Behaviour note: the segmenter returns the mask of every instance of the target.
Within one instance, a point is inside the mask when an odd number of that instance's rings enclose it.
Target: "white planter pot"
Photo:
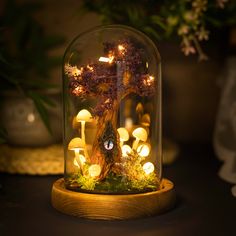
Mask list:
[[[42,93],[48,96],[54,102],[55,106],[49,108],[49,118],[51,126],[52,131],[52,135],[49,133],[41,119],[39,114],[32,100],[26,97],[21,94],[14,92],[8,92],[3,95],[1,101],[1,123],[5,128],[7,132],[7,142],[12,145],[25,146],[44,146],[52,144],[60,141],[62,136],[62,115],[61,108],[60,95],[58,91],[46,91]]]

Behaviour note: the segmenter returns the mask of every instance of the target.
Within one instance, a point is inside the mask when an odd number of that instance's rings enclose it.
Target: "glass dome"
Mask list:
[[[80,35],[73,40],[66,50],[63,63],[64,136],[65,170],[65,187],[71,190],[92,193],[115,194],[144,193],[160,189],[162,167],[161,104],[161,66],[159,54],[153,42],[142,33],[132,28],[118,25],[110,25],[95,28]]]

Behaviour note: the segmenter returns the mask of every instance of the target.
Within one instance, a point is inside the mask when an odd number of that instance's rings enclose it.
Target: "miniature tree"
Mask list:
[[[100,180],[106,177],[110,170],[117,173],[119,171],[116,167],[115,163],[121,163],[121,152],[119,134],[117,131],[117,123],[118,111],[121,100],[132,93],[142,96],[148,96],[153,95],[155,82],[154,77],[149,75],[144,61],[142,59],[142,49],[138,49],[130,41],[124,40],[117,43],[107,42],[103,44],[104,50],[104,55],[98,61],[90,63],[79,68],[68,64],[65,67],[65,72],[69,78],[69,89],[71,94],[78,97],[83,98],[91,97],[97,99],[97,103],[92,112],[93,117],[97,120],[97,129],[96,138],[93,144],[92,153],[89,160],[91,164],[99,164],[101,168],[101,172],[98,178]]]

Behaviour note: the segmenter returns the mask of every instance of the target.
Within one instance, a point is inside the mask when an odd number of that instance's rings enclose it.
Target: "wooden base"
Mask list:
[[[53,207],[59,211],[69,215],[86,218],[92,219],[113,220],[121,220],[144,217],[151,216],[156,214],[160,214],[168,210],[174,206],[175,201],[175,197],[174,184],[170,181],[166,179],[162,180],[162,190],[146,193],[135,194],[121,195],[115,195],[93,194],[76,192],[66,189],[64,185],[64,179],[59,179],[53,184],[52,193],[52,203]]]

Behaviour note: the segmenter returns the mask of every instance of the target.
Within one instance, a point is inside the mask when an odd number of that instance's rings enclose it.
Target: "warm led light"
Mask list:
[[[147,85],[149,86],[153,83],[154,79],[154,77],[153,76],[149,76],[146,81]]]
[[[80,150],[79,148],[75,148],[74,150],[75,154],[75,156],[79,156]]]
[[[106,57],[100,57],[99,60],[101,62],[109,62],[110,59]]]
[[[143,169],[146,174],[149,174],[153,172],[154,170],[154,165],[150,162],[148,162],[143,165]]]
[[[90,71],[94,71],[93,67],[88,65],[87,64],[87,67]]]
[[[138,146],[137,150],[138,154],[142,157],[147,157],[149,155],[150,151],[150,146],[147,144],[142,144]]]
[[[75,151],[75,155],[77,152],[78,154],[80,150],[84,150],[85,144],[83,140],[77,137],[75,138],[74,138],[69,142],[68,146],[68,150],[72,150]]]
[[[81,93],[83,91],[83,87],[82,86],[78,86],[74,89],[77,93]]]
[[[109,61],[107,62],[112,63],[114,59],[114,56],[109,56]]]
[[[82,74],[83,70],[83,68],[79,69],[75,66],[76,67],[73,67],[71,71],[72,75],[76,77]]]
[[[122,156],[124,157],[128,157],[128,153],[129,155],[132,151],[131,147],[128,145],[124,145],[121,147],[122,151]]]
[[[118,50],[121,51],[121,52],[125,50],[125,47],[122,45],[118,45]]]
[[[133,135],[134,138],[135,136],[135,140],[132,147],[135,151],[136,150],[138,146],[138,144],[140,140],[144,142],[147,140],[147,132],[144,128],[140,127],[138,128],[137,128],[133,131],[132,135]]]
[[[76,120],[79,122],[81,122],[81,137],[83,141],[84,143],[85,141],[85,124],[86,122],[90,122],[92,121],[92,117],[91,113],[87,110],[86,109],[82,109],[81,112],[80,110],[76,117]]]
[[[149,76],[149,79],[151,82],[154,81],[154,76]]]
[[[117,129],[117,130],[119,134],[120,140],[120,146],[122,146],[124,142],[129,140],[129,134],[127,130],[126,129],[126,128],[121,127]]]
[[[110,55],[112,56],[106,57],[100,57],[99,60],[101,62],[112,63],[114,59],[114,56]]]
[[[96,177],[100,175],[101,171],[101,169],[100,165],[96,164],[94,164],[90,166],[88,170],[89,171],[89,175],[92,177]]]

